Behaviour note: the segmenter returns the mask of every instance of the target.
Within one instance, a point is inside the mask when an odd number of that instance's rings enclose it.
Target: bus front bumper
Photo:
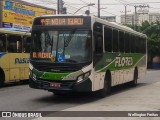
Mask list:
[[[66,92],[88,92],[92,91],[92,83],[90,79],[89,78],[80,82],[81,83],[76,83],[76,81],[54,81],[38,80],[33,80],[30,76],[29,81],[29,86],[32,88],[38,89],[42,89],[47,90],[51,92],[59,91]]]

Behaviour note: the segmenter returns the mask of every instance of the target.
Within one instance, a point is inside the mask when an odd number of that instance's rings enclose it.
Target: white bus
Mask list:
[[[35,18],[33,23],[31,36],[32,40],[29,69],[30,69],[29,84],[31,88],[42,89],[47,90],[54,93],[54,94],[58,95],[64,92],[80,92],[99,91],[99,94],[104,97],[112,91],[110,87],[129,82],[133,86],[137,86],[137,79],[142,76],[146,73],[146,65],[147,61],[146,48],[146,35],[137,32],[127,27],[109,22],[96,17],[86,16],[69,16],[56,15],[52,16],[43,16]]]

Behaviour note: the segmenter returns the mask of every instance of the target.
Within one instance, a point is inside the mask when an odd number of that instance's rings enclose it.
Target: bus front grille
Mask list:
[[[31,62],[35,69],[36,69],[40,71],[49,72],[74,72],[80,70],[81,68],[75,65],[61,64],[56,64],[44,63],[32,62],[34,61]]]

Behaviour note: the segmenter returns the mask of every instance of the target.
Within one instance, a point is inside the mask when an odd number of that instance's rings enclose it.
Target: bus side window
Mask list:
[[[6,52],[6,39],[4,34],[0,34],[0,52]]]
[[[95,39],[96,39],[95,42],[95,51],[98,55],[99,54],[103,53],[103,38],[100,36],[96,36]]]
[[[14,53],[21,52],[22,52],[22,40],[21,36],[9,35],[7,37],[7,44],[8,42],[7,48],[8,52]]]
[[[31,38],[29,37],[24,37],[23,42],[23,52],[28,53],[30,52],[31,46]]]
[[[118,38],[119,34],[117,29],[113,29],[113,52],[119,52],[119,36]]]
[[[103,34],[102,29],[102,24],[96,23],[94,25],[94,44],[95,50],[95,54],[102,54],[103,52],[103,37],[102,32]]]
[[[124,53],[125,43],[125,32],[121,31],[119,33],[119,48],[120,52]]]
[[[22,42],[23,41],[19,40],[17,42],[17,52],[20,53],[22,52]]]
[[[13,42],[11,43],[12,42],[8,43],[8,47],[7,48],[8,52],[13,53],[11,52],[16,53],[16,47],[15,49],[16,43]]]
[[[130,53],[130,34],[126,32],[125,35],[125,53]]]
[[[105,47],[105,51],[110,52],[112,52],[112,48],[113,44],[112,45],[113,36],[113,32],[112,28],[108,27],[104,27],[104,41]]]

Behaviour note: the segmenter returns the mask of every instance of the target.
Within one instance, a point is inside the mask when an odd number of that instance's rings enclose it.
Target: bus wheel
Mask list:
[[[137,86],[138,75],[138,71],[139,70],[135,69],[134,74],[133,81],[130,82],[130,86],[135,87]]]
[[[102,97],[101,98],[105,97],[111,93],[111,76],[108,72],[107,75],[105,77],[104,84],[104,88],[99,91],[98,96]]]
[[[4,84],[4,80],[5,80],[4,74],[2,70],[0,70],[0,86],[1,88]]]

